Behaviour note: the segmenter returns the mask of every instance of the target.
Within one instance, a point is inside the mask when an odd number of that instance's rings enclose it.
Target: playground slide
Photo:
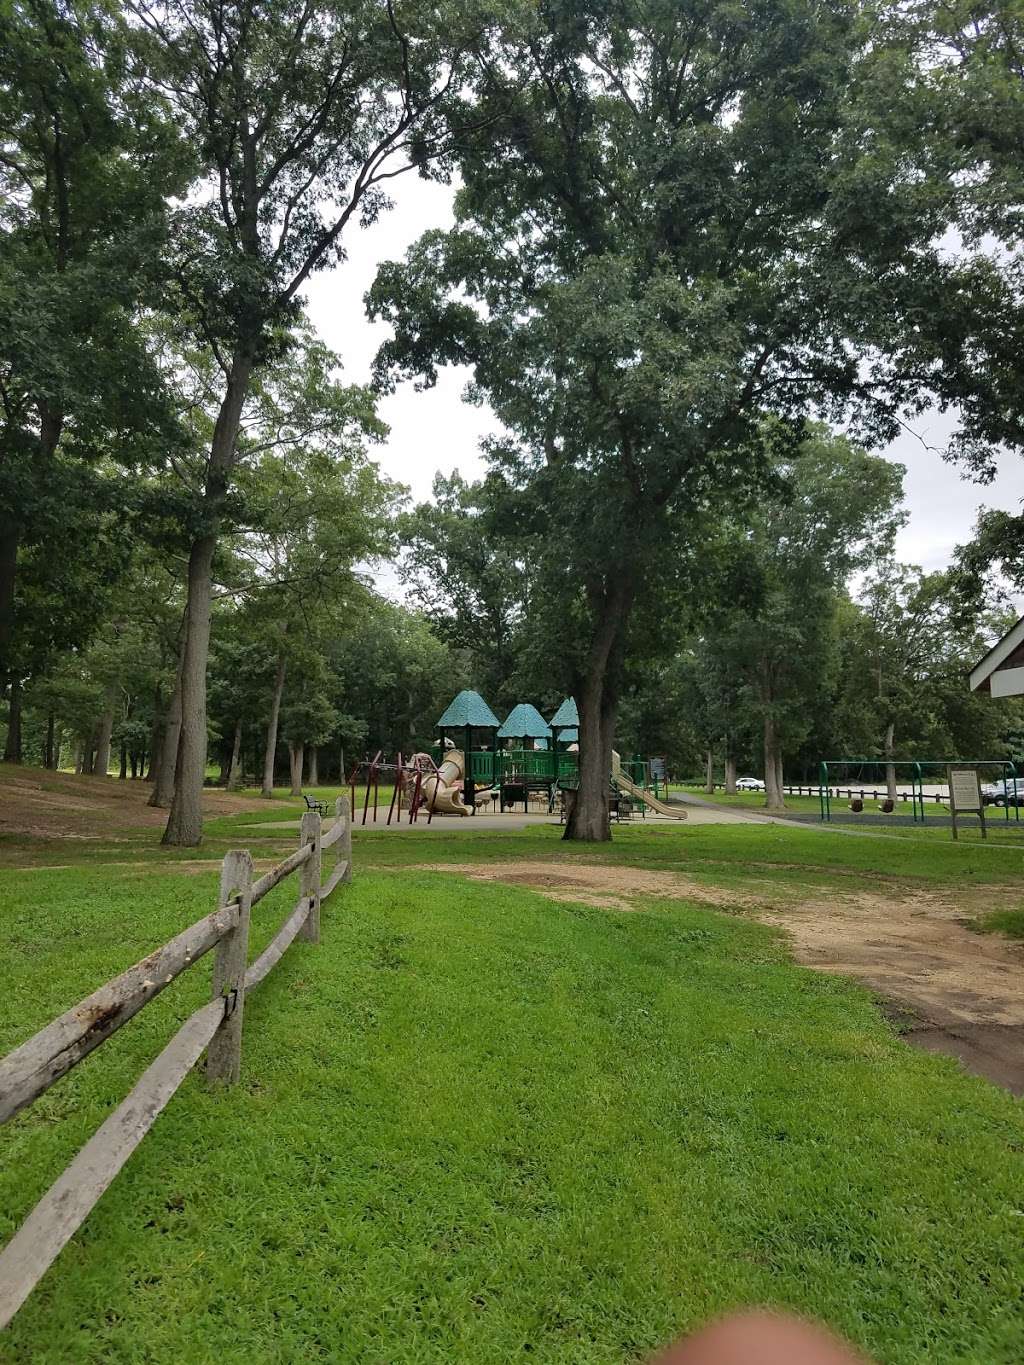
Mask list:
[[[687,819],[687,813],[684,809],[667,805],[633,782],[620,770],[614,774],[614,779],[623,790],[643,801],[650,808],[661,815],[680,820]]]
[[[432,770],[423,776],[421,788],[422,809],[436,813],[453,814],[464,816],[472,815],[472,809],[464,804],[462,794],[462,784],[464,769],[464,756],[460,750],[449,750],[435,775]],[[412,785],[410,781],[407,796],[412,798]],[[421,757],[429,759],[426,755],[415,755],[412,762]]]

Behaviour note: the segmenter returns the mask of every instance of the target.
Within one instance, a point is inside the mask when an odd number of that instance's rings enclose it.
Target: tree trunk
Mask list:
[[[261,796],[270,799],[273,795],[274,775],[280,710],[286,675],[286,661],[282,650],[278,658],[275,685],[267,727],[264,757],[264,769]]]
[[[85,770],[85,751],[83,742],[80,738],[76,738],[74,746],[74,763],[75,773],[80,776]]]
[[[301,796],[304,758],[304,746],[302,742],[297,743],[289,742],[290,770],[291,782],[290,795],[295,796]]]
[[[9,514],[0,521],[0,683],[4,682],[4,674],[10,663],[15,623],[15,595],[18,551],[22,534],[22,525]],[[40,419],[38,457],[35,463],[35,479],[45,482],[48,465],[54,455],[62,432],[63,414],[41,400],[37,405]],[[20,754],[21,739],[19,724],[18,749]]]
[[[12,521],[4,520],[0,525],[0,660],[5,668],[11,659],[11,647],[14,628],[15,610],[14,598],[18,551],[21,532],[20,527]]]
[[[764,719],[764,763],[766,794],[766,808],[771,811],[782,811],[786,810],[781,780],[782,773],[781,749],[775,729],[774,719],[769,713]]]
[[[595,842],[610,840],[609,795],[613,741],[618,699],[618,683],[627,626],[633,598],[633,584],[622,577],[603,592],[589,594],[593,627],[586,671],[578,689],[580,722],[579,731],[579,788],[567,818],[564,840]]]
[[[128,756],[126,744],[121,743],[120,748],[119,780],[124,782],[127,778]],[[132,776],[135,777],[135,761],[133,756],[132,764],[133,770]]]
[[[20,679],[13,678],[9,688],[9,709],[8,728],[3,758],[5,763],[18,764],[22,763],[22,689]]]
[[[736,786],[737,778],[737,761],[735,755],[727,752],[725,759],[725,793],[728,795],[735,795],[737,790]]]
[[[55,716],[52,711],[48,713],[46,735],[44,751],[44,767],[49,770],[54,770],[57,765],[55,761]]]
[[[897,797],[897,785],[896,770],[894,761],[894,722],[890,721],[886,728],[884,739],[884,753],[886,761],[886,777],[887,795],[889,799],[895,801]]]
[[[217,781],[217,785],[226,788],[230,770],[231,754],[222,744],[219,758],[220,766],[220,770]]]
[[[234,734],[232,752],[227,781],[227,790],[235,791],[240,788],[242,780],[241,752],[243,731],[243,720],[237,719]]]
[[[169,808],[173,799],[178,746],[181,728],[182,702],[182,676],[186,637],[185,621],[183,621],[179,639],[179,652],[174,685],[163,724],[159,749],[154,758],[154,786],[148,802],[149,806],[157,808]]]
[[[202,795],[207,751],[206,680],[210,632],[213,559],[218,539],[218,521],[229,485],[244,402],[253,368],[251,357],[237,353],[232,360],[227,386],[214,429],[204,497],[206,528],[193,543],[190,550],[186,610],[186,632],[181,682],[181,731],[179,736],[172,805],[163,838],[164,845],[196,847],[202,839]]]
[[[182,658],[180,727],[174,773],[174,788],[169,817],[162,841],[164,845],[196,847],[202,839],[202,795],[207,753],[206,715],[206,673],[209,643],[212,587],[212,562],[216,547],[216,535],[211,533],[200,538],[192,544],[189,563],[185,642]]]
[[[108,697],[108,705],[100,720],[97,732],[96,745],[96,753],[93,766],[93,772],[105,779],[109,774],[109,769],[112,731],[114,722],[114,708],[112,700]]]
[[[310,787],[319,787],[318,757],[318,746],[312,745],[309,750],[308,767],[308,780]]]
[[[706,752],[706,772],[705,789],[708,794],[713,795],[715,790],[714,771],[714,759],[713,750],[709,748]]]
[[[140,764],[140,776],[144,776],[146,781],[155,782],[159,765],[160,752],[162,745],[164,720],[161,690],[158,683],[154,690],[153,721],[150,730],[147,751],[145,756],[148,760],[148,773],[145,764]]]

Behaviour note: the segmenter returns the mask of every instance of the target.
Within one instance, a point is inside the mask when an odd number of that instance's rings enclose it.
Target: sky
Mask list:
[[[411,174],[392,182],[394,208],[368,229],[353,231],[346,240],[347,260],[332,271],[314,277],[306,293],[310,315],[322,339],[341,356],[348,382],[366,381],[375,351],[390,332],[386,324],[372,324],[365,316],[363,299],[381,261],[400,259],[409,245],[425,230],[452,225],[452,188],[424,181]],[[904,493],[909,519],[896,542],[898,559],[931,571],[948,565],[956,545],[969,539],[980,506],[1017,511],[1024,497],[1024,460],[1010,453],[1002,457],[996,479],[985,487],[963,479],[955,469],[921,443],[942,447],[953,427],[953,417],[934,413],[924,416],[882,453],[906,466]],[[468,477],[479,477],[485,467],[477,449],[481,438],[499,429],[491,411],[461,401],[469,371],[452,368],[441,373],[435,388],[419,393],[410,382],[380,401],[380,416],[390,425],[390,437],[374,451],[385,474],[407,485],[416,501],[429,499],[434,473],[458,470]]]

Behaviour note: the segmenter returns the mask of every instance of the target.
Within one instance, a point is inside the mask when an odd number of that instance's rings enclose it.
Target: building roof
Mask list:
[[[550,728],[537,709],[531,703],[519,703],[508,715],[498,731],[498,738],[549,738],[551,734]]]
[[[558,738],[559,742],[569,743],[578,742],[578,727],[570,727],[568,728],[559,728]]]
[[[988,652],[972,669],[969,676],[971,691],[986,691],[997,697],[1021,694],[1024,690],[1024,617],[1022,617]]]
[[[579,727],[579,717],[576,702],[572,697],[567,697],[563,701],[550,721],[552,729],[560,729],[566,727]]]
[[[466,727],[498,729],[499,721],[480,694],[471,690],[463,690],[450,703],[437,723],[438,727]]]

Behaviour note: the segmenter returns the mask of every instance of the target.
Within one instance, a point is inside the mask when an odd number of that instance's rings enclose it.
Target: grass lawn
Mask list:
[[[1024,907],[998,910],[980,917],[971,926],[982,932],[988,932],[999,933],[1015,939],[1024,939]]]
[[[739,916],[653,898],[636,914],[555,903],[523,888],[410,869],[417,863],[569,858],[687,871],[725,885],[795,876],[825,887],[849,881],[970,885],[1020,878],[1020,851],[756,825],[624,828],[610,847],[567,847],[552,828],[474,834],[467,820],[442,833],[356,831],[356,881],[325,906],[321,946],[297,944],[247,1004],[241,1086],[211,1095],[193,1074],[22,1311],[0,1348],[4,1362],[497,1362],[525,1355],[552,1363],[639,1360],[680,1331],[731,1305],[776,1304],[819,1316],[883,1362],[1008,1362],[1024,1357],[1020,1288],[1024,1271],[1024,1111],[1010,1096],[902,1043],[862,989],[791,964],[780,936]],[[0,941],[8,967],[0,1000],[0,1053],[214,904],[216,871],[173,866],[113,866],[97,847],[70,868],[5,871]],[[0,1239],[6,1237],[209,987],[202,963],[0,1134]],[[253,953],[272,935],[295,894],[290,882],[254,911]],[[249,813],[218,818],[202,858],[253,840]],[[131,856],[154,844],[148,830]]]

